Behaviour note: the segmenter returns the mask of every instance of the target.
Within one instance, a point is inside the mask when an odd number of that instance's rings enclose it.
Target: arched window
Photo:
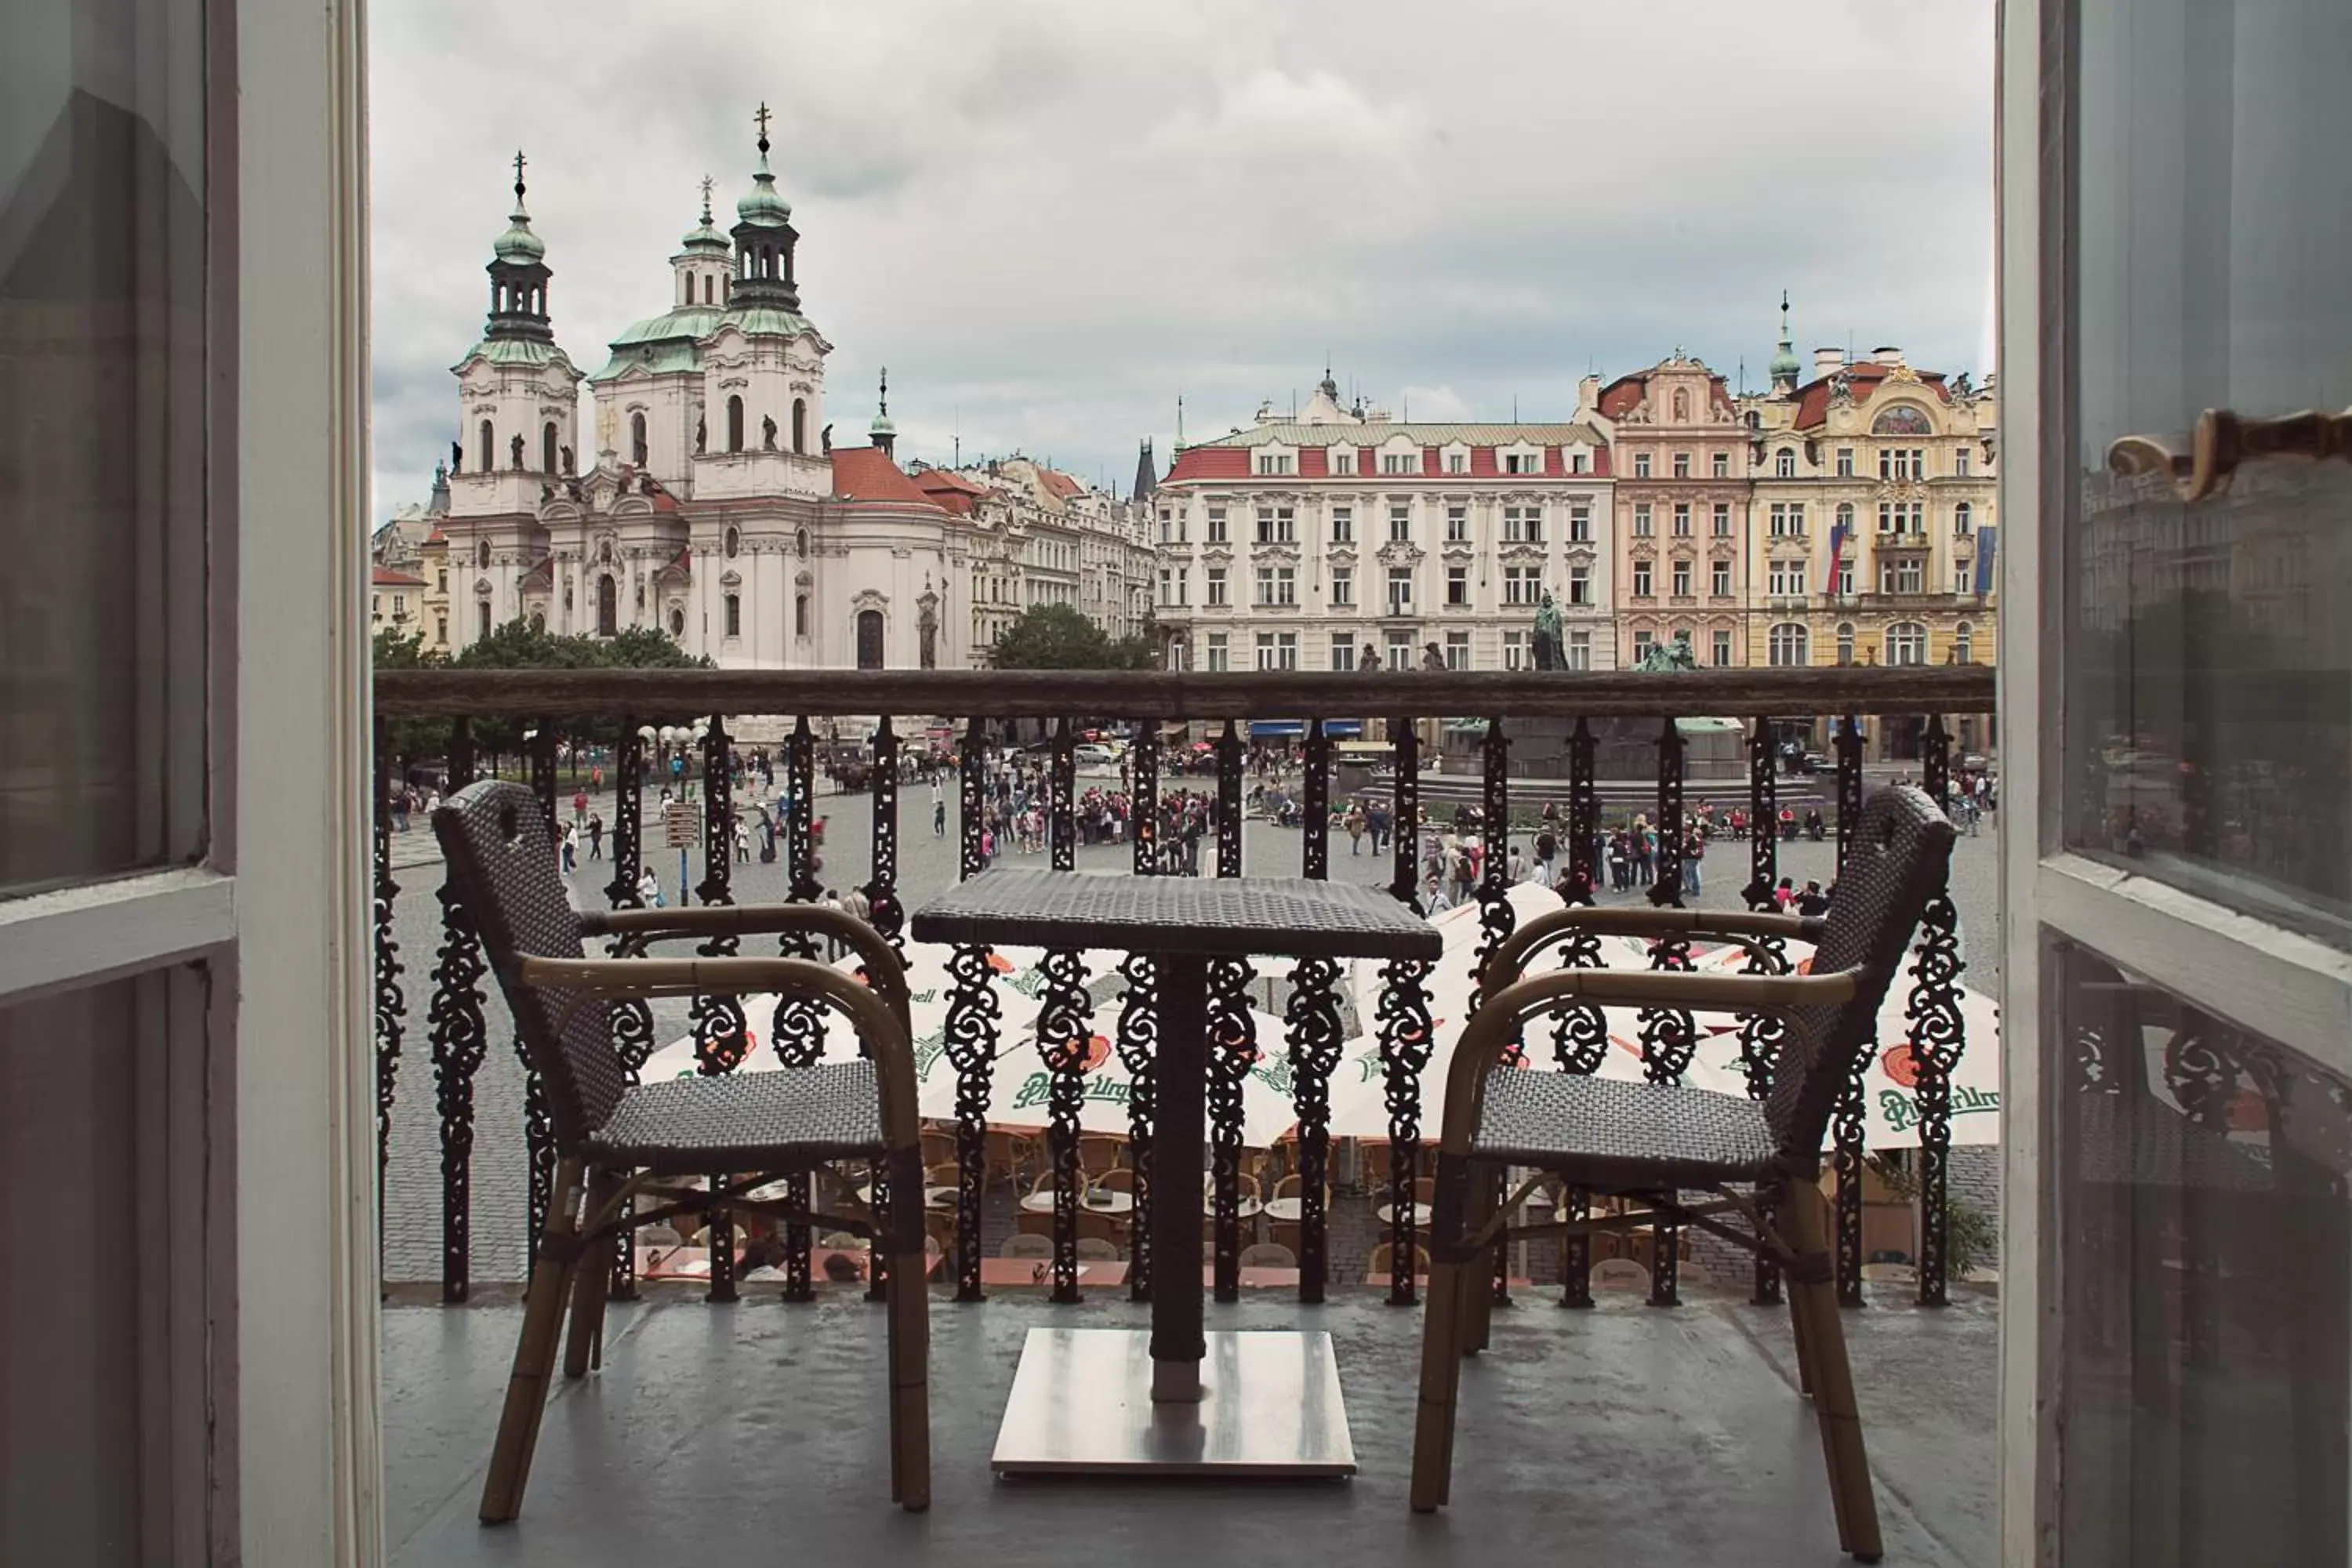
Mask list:
[[[1784,623],[1771,626],[1769,632],[1769,662],[1774,667],[1801,667],[1810,663],[1809,631],[1804,625],[1798,623]]]
[[[1673,419],[1677,423],[1686,423],[1690,416],[1689,411],[1690,405],[1686,389],[1677,389],[1673,395]]]
[[[884,667],[885,621],[881,611],[869,609],[858,613],[856,625],[856,667],[860,669],[878,669]]]
[[[1850,666],[1854,663],[1855,645],[1855,628],[1853,623],[1840,623],[1836,627],[1837,646],[1837,663],[1841,666]]]
[[[1775,473],[1777,478],[1792,479],[1796,475],[1796,457],[1793,449],[1785,447],[1778,450],[1775,461]]]
[[[543,611],[533,611],[531,617],[532,627],[535,632],[543,633],[545,629],[545,616]]]
[[[807,638],[810,635],[809,595],[803,592],[796,595],[794,604],[794,636],[799,638]]]
[[[558,471],[558,430],[556,423],[551,420],[543,424],[541,448],[541,473],[552,475]]]
[[[646,417],[642,412],[635,412],[631,415],[630,424],[633,464],[641,468],[648,462],[648,445]]]
[[[675,638],[682,637],[686,625],[685,614],[681,607],[673,606],[670,612],[668,622],[671,636]]]
[[[740,549],[740,538],[739,530],[730,525],[725,531],[723,547],[726,557],[731,559],[737,556]]]
[[[707,274],[702,280],[702,302],[707,305],[713,302],[714,293],[714,279]]]
[[[806,405],[804,399],[795,398],[792,405],[791,426],[792,451],[803,454],[806,450]]]
[[[730,395],[727,404],[727,449],[730,452],[740,452],[743,449],[744,433],[744,407],[741,396]]]
[[[724,635],[730,639],[741,637],[740,599],[739,595],[730,593],[724,595]]]
[[[1885,633],[1885,662],[1891,666],[1917,666],[1927,663],[1928,641],[1925,626],[1919,623],[1906,621],[1892,624]]]
[[[1955,626],[1951,647],[1951,659],[1954,664],[1972,664],[1972,644],[1973,631],[1971,623],[1961,621]]]
[[[1905,404],[1890,407],[1877,416],[1872,427],[1874,434],[1909,437],[1926,437],[1933,434],[1933,426],[1927,414],[1916,405]]]
[[[1964,500],[1956,504],[1954,510],[1953,528],[1956,536],[1967,536],[1971,534],[1973,526],[1972,504]]]
[[[478,469],[486,474],[495,468],[495,438],[492,420],[484,417],[478,424]]]
[[[1853,505],[1849,502],[1841,502],[1835,510],[1835,525],[1843,531],[1850,540],[1854,529],[1855,512]]]
[[[617,586],[615,579],[609,573],[599,575],[596,590],[596,624],[598,636],[610,637],[617,635]]]

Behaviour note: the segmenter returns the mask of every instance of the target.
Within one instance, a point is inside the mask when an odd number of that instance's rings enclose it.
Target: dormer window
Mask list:
[[[1264,476],[1286,476],[1295,473],[1295,457],[1289,452],[1260,451],[1257,455],[1253,472]]]

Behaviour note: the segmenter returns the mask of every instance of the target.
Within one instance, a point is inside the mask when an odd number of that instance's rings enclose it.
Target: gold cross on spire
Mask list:
[[[767,131],[772,116],[767,105],[762,100],[754,117],[760,132],[759,144],[761,152],[768,151],[768,141]]]
[[[705,224],[711,222],[711,211],[710,203],[714,182],[711,176],[705,174],[700,183],[702,200],[702,217]]]
[[[520,200],[524,191],[524,172],[527,165],[527,161],[522,151],[519,149],[514,158],[516,179],[515,190]]]

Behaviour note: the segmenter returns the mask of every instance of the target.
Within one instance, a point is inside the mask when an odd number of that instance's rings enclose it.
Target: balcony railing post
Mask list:
[[[614,823],[611,831],[613,879],[604,889],[611,909],[641,908],[637,889],[642,868],[642,800],[645,758],[644,742],[634,718],[625,718],[615,761]],[[614,1003],[611,1011],[614,1041],[628,1083],[637,1083],[643,1066],[656,1047],[650,1003],[635,997]],[[616,1239],[613,1295],[620,1300],[637,1299],[633,1226]],[[608,952],[617,957],[632,950],[626,942],[617,939],[608,944]],[[635,1199],[625,1199],[624,1215],[634,1217]]]
[[[1244,1084],[1257,1056],[1255,1025],[1249,1004],[1253,968],[1244,958],[1213,959],[1207,967],[1210,1027],[1207,1094],[1212,1171],[1214,1294],[1219,1301],[1237,1300],[1239,1291],[1239,1193]],[[1217,747],[1216,876],[1237,879],[1243,869],[1243,746],[1234,722],[1228,719]]]
[[[1342,1058],[1343,1028],[1337,992],[1339,970],[1334,960],[1311,956],[1295,963],[1285,1016],[1297,1120],[1299,1300],[1311,1303],[1325,1300],[1328,1272],[1328,1217],[1324,1197],[1328,1181],[1330,1077]],[[1303,796],[1302,875],[1316,879],[1328,879],[1330,743],[1320,719],[1310,721],[1306,739]]]
[[[1383,989],[1374,1016],[1385,1079],[1384,1096],[1390,1119],[1389,1177],[1391,1269],[1389,1303],[1411,1307],[1417,1299],[1415,1256],[1418,1229],[1414,1184],[1418,1171],[1421,1115],[1421,1079],[1433,1049],[1433,1025],[1424,983],[1430,965],[1422,960],[1395,960],[1382,966]],[[1392,896],[1417,914],[1426,912],[1419,894],[1420,818],[1418,738],[1413,720],[1401,716],[1390,719],[1392,766]]]
[[[1862,1222],[1864,1141],[1864,1076],[1876,1052],[1874,1043],[1858,1052],[1848,1081],[1834,1107],[1832,1121],[1832,1165],[1836,1179],[1834,1252],[1840,1305],[1855,1309],[1865,1304],[1862,1289]],[[1862,734],[1858,721],[1850,714],[1840,721],[1835,741],[1838,806],[1837,862],[1841,874],[1845,867],[1863,809]]]
[[[1586,720],[1579,717],[1570,742],[1570,889],[1565,901],[1573,908],[1594,905],[1600,872],[1600,809],[1596,774],[1597,742]],[[1605,1018],[1597,1007],[1579,1005],[1563,1008],[1556,1017],[1553,1035],[1555,1059],[1559,1070],[1589,1075],[1599,1070],[1609,1045]],[[1591,1292],[1591,1240],[1588,1235],[1573,1234],[1562,1237],[1560,1252],[1564,1308],[1590,1308],[1594,1304]],[[1594,968],[1603,966],[1598,936],[1586,931],[1571,938],[1562,947],[1562,967]],[[1560,1220],[1570,1223],[1589,1216],[1590,1196],[1584,1189],[1570,1187],[1560,1193]]]
[[[901,936],[903,915],[896,891],[898,820],[898,801],[899,743],[888,714],[880,715],[871,743],[870,814],[871,868],[865,891],[868,908],[867,920],[876,931],[903,953]],[[877,1225],[868,1247],[868,1301],[887,1301],[888,1249]],[[877,1219],[889,1212],[889,1191],[887,1162],[878,1159],[867,1161],[866,1174],[869,1212]],[[871,1056],[870,1048],[861,1041],[861,1054]]]
[[[374,951],[374,1037],[377,1088],[379,1274],[383,1261],[383,1197],[388,1164],[389,1139],[407,1004],[399,980],[404,971],[394,932],[394,913],[399,888],[393,876],[392,855],[395,792],[405,790],[396,759],[390,752],[387,721],[379,717],[373,723],[376,795],[373,853],[374,883],[372,913]]]
[[[1091,1042],[1091,1008],[1082,953],[1073,949],[1055,949],[1042,954],[1036,1042],[1048,1076],[1048,1150],[1054,1179],[1052,1300],[1063,1303],[1078,1302],[1076,1244],[1079,1211],[1087,1177],[1079,1153],[1080,1122]],[[1075,736],[1067,716],[1056,721],[1049,758],[1046,816],[1052,868],[1064,871],[1075,869]]]
[[[814,737],[806,714],[798,716],[785,746],[786,790],[791,802],[786,839],[788,897],[793,902],[815,902],[821,890],[815,833]],[[785,1070],[813,1066],[822,1059],[825,1029],[821,1005],[804,998],[789,998],[779,1004],[772,1021],[772,1047]],[[783,1301],[802,1304],[814,1300],[811,1274],[811,1230],[805,1224],[784,1226]],[[822,955],[814,940],[803,933],[786,932],[780,935],[780,955],[818,960]],[[786,1178],[786,1200],[803,1212],[810,1205],[811,1178],[803,1174]]]
[[[551,1112],[543,1077],[531,1063],[522,1037],[518,1032],[513,1046],[525,1072],[524,1122],[527,1165],[528,1218],[527,1248],[523,1262],[526,1278],[535,1258],[553,1194],[555,1153]],[[557,825],[556,734],[552,724],[543,721],[525,739],[531,785],[551,842],[561,846],[564,838]]]
[[[1516,929],[1515,910],[1508,898],[1510,827],[1508,789],[1509,742],[1500,717],[1488,720],[1482,747],[1483,780],[1481,876],[1478,889],[1480,936],[1474,958],[1474,978],[1469,1009],[1475,1011],[1482,998],[1484,966]],[[1509,1247],[1497,1247],[1493,1293],[1496,1305],[1509,1305]],[[1496,1169],[1486,1177],[1494,1185],[1493,1202],[1498,1206],[1505,1194],[1506,1172]],[[1514,1050],[1524,1060],[1524,1052],[1515,1044]]]
[[[1771,720],[1758,718],[1748,739],[1751,879],[1741,893],[1749,910],[1769,912],[1777,909],[1774,896],[1778,876],[1778,751]],[[1777,1016],[1756,1014],[1742,1017],[1740,1055],[1748,1093],[1759,1102],[1768,1098],[1786,1029]],[[1783,940],[1768,936],[1751,947],[1742,973],[1769,975],[1789,973]],[[1781,1279],[1771,1257],[1759,1252],[1754,1261],[1752,1302],[1761,1306],[1781,1301]],[[1769,1197],[1759,1194],[1758,1203],[1768,1216],[1772,1213]]]
[[[694,891],[702,905],[730,905],[733,827],[731,746],[723,714],[714,714],[702,738],[700,765],[703,777],[703,878]],[[690,1016],[698,1072],[719,1076],[737,1070],[749,1050],[746,1016],[740,998],[698,994],[691,1005]],[[739,1299],[734,1274],[734,1229],[730,1208],[722,1203],[706,1211],[709,1236],[709,1283],[706,1300],[729,1303]],[[707,957],[734,956],[738,949],[738,938],[722,934],[697,946],[697,952]]]
[[[442,907],[443,939],[436,955],[434,994],[426,1015],[435,1067],[442,1160],[443,1194],[443,1300],[451,1304],[468,1300],[470,1284],[470,1166],[475,1115],[473,1080],[487,1050],[484,995],[478,986],[487,971],[472,913],[446,873],[437,895]],[[453,793],[473,783],[474,755],[469,720],[462,715],[453,720],[448,750],[448,792]]]
[[[1948,1298],[1948,1191],[1950,1121],[1950,1076],[1967,1045],[1958,977],[1965,967],[1958,948],[1957,914],[1946,879],[1923,910],[1912,973],[1915,984],[1905,1011],[1916,1074],[1915,1092],[1919,1111],[1919,1196],[1918,1300],[1922,1306],[1946,1306]],[[1950,742],[1939,714],[1930,717],[1922,741],[1923,785],[1945,811],[1949,809]]]
[[[1129,1078],[1129,1111],[1132,1201],[1128,1278],[1131,1300],[1149,1301],[1151,1289],[1150,1225],[1156,1065],[1159,1043],[1158,977],[1155,961],[1149,953],[1130,952],[1123,956],[1119,972],[1127,983],[1121,996],[1118,1051]],[[1158,819],[1160,743],[1156,720],[1138,726],[1137,739],[1129,754],[1130,793],[1129,823],[1134,875],[1160,875]]]
[[[979,944],[956,947],[947,965],[952,981],[945,1025],[944,1049],[957,1074],[956,1102],[959,1185],[956,1258],[959,1301],[976,1302],[984,1299],[981,1278],[982,1249],[982,1209],[988,1163],[986,1118],[999,1035],[1000,1004],[992,989],[990,949]],[[961,742],[959,796],[960,879],[983,875],[989,863],[983,849],[987,789],[987,737],[982,719],[971,718]]]
[[[1685,745],[1674,717],[1664,720],[1658,744],[1656,879],[1647,896],[1655,906],[1683,908]],[[1679,1085],[1696,1052],[1696,1026],[1692,1013],[1681,1008],[1646,1007],[1639,1012],[1645,1079],[1659,1085]],[[1652,1306],[1678,1306],[1679,1228],[1661,1218],[1653,1227]],[[1660,938],[1651,948],[1651,968],[1662,971],[1688,971],[1692,966],[1689,941],[1677,933]]]

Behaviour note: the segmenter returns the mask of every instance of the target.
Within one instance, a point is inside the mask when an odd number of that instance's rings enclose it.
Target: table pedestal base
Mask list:
[[[1038,1327],[1029,1331],[991,1465],[1001,1474],[1213,1475],[1234,1477],[1351,1477],[1356,1468],[1330,1335],[1324,1331],[1208,1332],[1198,1402],[1153,1402],[1153,1367],[1146,1331]]]

